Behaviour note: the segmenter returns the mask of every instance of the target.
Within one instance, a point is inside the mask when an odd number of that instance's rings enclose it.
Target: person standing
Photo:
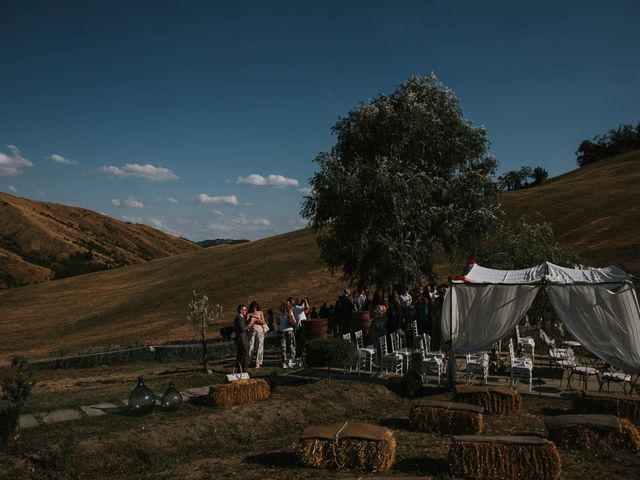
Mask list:
[[[387,333],[387,310],[382,292],[376,291],[373,296],[372,307],[372,326],[370,334],[371,337],[369,343],[375,346],[380,355],[380,337],[386,337]]]
[[[307,314],[309,311],[309,304],[306,298],[301,297],[296,302],[293,308],[293,313],[296,323],[295,329],[296,353],[296,359],[300,364],[304,348],[304,334],[302,326],[302,323],[307,320]]]
[[[296,351],[294,330],[295,320],[288,302],[283,302],[280,308],[280,311],[277,317],[281,345],[282,367],[286,369],[290,367],[290,361],[292,361],[295,356]]]
[[[264,348],[264,326],[266,322],[263,314],[258,303],[254,299],[249,306],[247,319],[250,339],[249,337],[249,349],[248,354],[249,362],[251,361],[256,342],[258,342],[256,360],[256,368],[261,368],[263,360]]]
[[[342,296],[339,297],[335,308],[335,314],[337,318],[340,335],[347,333],[349,333],[351,316],[355,308],[351,298],[351,293],[349,289],[345,289]]]
[[[240,365],[243,370],[246,370],[249,362],[248,355],[249,350],[248,329],[246,319],[247,307],[243,303],[237,306],[237,314],[234,321],[235,340],[236,348],[236,362]]]

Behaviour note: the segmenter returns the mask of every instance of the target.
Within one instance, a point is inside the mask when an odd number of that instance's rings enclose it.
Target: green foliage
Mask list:
[[[432,261],[435,251],[440,247],[452,258],[463,253],[484,238],[501,213],[495,202],[498,188],[492,179],[497,161],[487,155],[488,142],[484,128],[476,127],[464,118],[457,97],[432,74],[426,77],[413,77],[403,83],[392,93],[361,103],[331,128],[338,140],[331,151],[320,153],[315,160],[320,169],[310,181],[313,191],[305,198],[301,214],[319,234],[318,242],[322,257],[332,271],[342,270],[344,280],[360,285],[372,285],[385,289],[397,284],[411,284],[432,273]]]
[[[30,394],[33,381],[30,372],[27,371],[27,359],[20,356],[16,356],[11,359],[10,368],[2,380],[2,399],[4,403],[0,409],[0,445],[4,444],[10,436],[16,429],[20,411]]]
[[[624,124],[620,125],[617,129],[611,129],[607,134],[594,136],[593,141],[587,140],[583,140],[575,153],[576,153],[578,166],[581,167],[594,162],[630,151],[640,149],[640,121],[636,126]]]
[[[414,398],[418,397],[422,394],[423,388],[422,383],[422,379],[421,375],[415,372],[409,371],[402,377],[400,385],[400,394],[405,397],[410,398]]]
[[[488,268],[503,269],[524,269],[549,261],[558,265],[572,267],[580,262],[580,258],[575,252],[562,249],[556,241],[552,226],[549,222],[529,223],[523,218],[513,222],[506,221],[501,223],[486,243],[481,247],[476,256],[480,264]]]
[[[305,343],[305,358],[308,365],[312,367],[327,367],[328,371],[332,367],[343,367],[346,365],[350,365],[353,360],[356,353],[356,348],[354,344],[341,338],[330,337],[325,339],[314,339]]]
[[[532,187],[540,184],[549,177],[547,170],[542,167],[538,166],[533,169],[527,166],[523,166],[518,170],[511,170],[497,178],[500,188],[503,190],[509,191]]]
[[[524,217],[514,222],[506,222],[501,223],[489,240],[478,253],[476,257],[480,265],[490,268],[509,270],[529,268],[547,261],[562,266],[573,267],[581,262],[580,258],[575,252],[562,249],[557,242],[551,224],[547,222],[533,223],[528,223]],[[547,297],[539,294],[535,299],[528,313],[531,320],[536,323],[540,318],[550,321],[555,318],[555,313]]]

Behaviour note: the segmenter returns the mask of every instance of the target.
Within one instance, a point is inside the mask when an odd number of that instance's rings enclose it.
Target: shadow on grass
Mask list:
[[[245,458],[245,463],[251,463],[265,466],[283,468],[299,468],[299,462],[296,452],[292,451],[280,451],[278,452],[268,452],[249,456]]]
[[[448,475],[450,472],[450,467],[448,461],[444,459],[425,457],[410,457],[399,460],[394,466],[393,469],[394,470],[409,474],[423,476],[421,475],[437,476]]]
[[[379,425],[388,428],[398,430],[406,430],[410,431],[412,430],[409,423],[408,419],[404,418],[387,418],[379,420]]]

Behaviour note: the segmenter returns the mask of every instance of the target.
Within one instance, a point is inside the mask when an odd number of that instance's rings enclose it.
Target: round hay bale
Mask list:
[[[484,427],[483,408],[478,406],[464,403],[440,402],[431,401],[412,405],[409,414],[409,423],[414,430],[433,433],[444,434],[476,434],[481,433]]]

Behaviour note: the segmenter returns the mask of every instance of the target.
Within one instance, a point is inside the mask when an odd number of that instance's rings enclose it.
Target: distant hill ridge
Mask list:
[[[315,234],[308,230],[300,230],[251,242],[205,249],[192,246],[195,251],[141,263],[122,269],[115,269],[34,285],[0,291],[0,360],[16,353],[38,357],[47,356],[61,348],[71,352],[85,351],[89,348],[121,343],[131,338],[150,343],[194,338],[194,331],[185,318],[193,290],[208,295],[211,304],[219,303],[225,308],[215,327],[227,326],[232,322],[236,305],[256,299],[263,309],[277,311],[282,300],[291,295],[304,295],[315,305],[335,301],[343,285],[338,277],[332,277],[320,260]],[[595,163],[549,180],[538,187],[502,194],[501,201],[508,217],[513,218],[538,212],[553,225],[562,246],[575,249],[592,267],[619,263],[629,272],[640,277],[640,152],[636,151]],[[464,265],[450,266],[442,261],[437,267],[441,277],[464,272]]]
[[[21,198],[0,192],[0,288],[13,287],[103,270],[198,250],[198,246],[145,225],[127,223],[90,210]]]
[[[209,239],[206,240],[195,242],[198,245],[203,248],[207,248],[215,246],[224,245],[233,245],[248,242],[250,240],[242,239]]]

